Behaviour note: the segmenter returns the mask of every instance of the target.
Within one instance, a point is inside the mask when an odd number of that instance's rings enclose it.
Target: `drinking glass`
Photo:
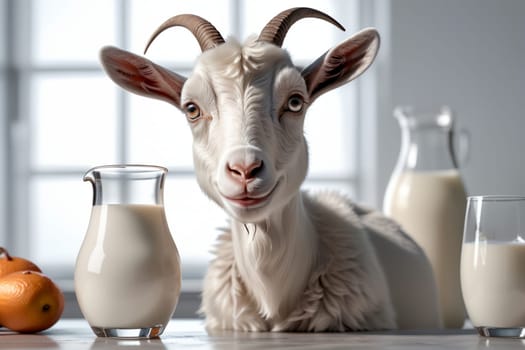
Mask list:
[[[525,338],[525,279],[525,197],[511,196],[474,196],[468,197],[461,257],[461,282],[462,292],[468,314],[473,325],[482,336],[495,337],[508,337]]]

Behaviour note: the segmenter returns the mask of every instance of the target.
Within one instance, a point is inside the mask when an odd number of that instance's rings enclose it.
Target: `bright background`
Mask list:
[[[112,44],[140,54],[148,37],[160,23],[170,16],[184,12],[197,13],[214,23],[224,36],[235,35],[241,39],[258,32],[273,15],[290,6],[312,6],[331,14],[348,29],[344,34],[319,20],[305,20],[294,25],[284,44],[298,65],[304,65],[350,34],[366,26],[376,26],[382,35],[380,54],[371,69],[350,85],[321,97],[310,111],[306,123],[306,132],[312,154],[311,166],[306,187],[334,187],[361,201],[379,209],[385,188],[396,161],[400,145],[399,129],[391,113],[396,105],[412,105],[422,110],[437,110],[447,104],[456,112],[459,127],[467,129],[471,135],[470,159],[460,167],[469,194],[508,194],[525,195],[524,137],[525,123],[525,39],[525,0],[331,0],[292,1],[194,0],[0,0],[0,243],[19,255],[29,256],[62,281],[70,281],[76,255],[85,231],[90,210],[91,187],[81,181],[83,173],[93,165],[118,162],[154,163],[169,167],[170,173],[166,189],[166,203],[169,223],[182,255],[186,280],[195,280],[195,290],[209,258],[208,251],[216,236],[216,227],[227,223],[223,213],[205,198],[195,184],[191,159],[191,135],[184,119],[177,110],[165,103],[131,95],[116,87],[101,71],[97,56],[101,46]],[[148,57],[187,75],[199,50],[194,38],[183,29],[173,29],[162,34],[148,53]]]
[[[75,260],[88,223],[92,193],[91,186],[81,181],[84,172],[95,165],[119,163],[157,164],[170,168],[165,190],[165,204],[168,222],[182,258],[184,278],[198,281],[204,272],[218,228],[228,226],[225,214],[202,194],[194,178],[191,149],[191,133],[184,116],[171,105],[124,92],[103,73],[98,58],[100,47],[113,45],[141,54],[150,35],[168,17],[182,13],[196,13],[212,22],[226,38],[233,35],[242,40],[260,31],[267,21],[283,9],[299,5],[315,7],[334,15],[351,30],[358,29],[358,1],[284,1],[246,2],[235,0],[193,1],[153,0],[100,0],[80,1],[60,0],[2,1],[4,16],[8,19],[5,58],[9,71],[7,82],[18,88],[7,90],[7,117],[4,125],[10,137],[4,145],[8,151],[6,160],[9,183],[6,189],[7,196],[5,245],[11,246],[17,254],[30,257],[57,279],[70,281]],[[305,188],[333,187],[355,197],[359,188],[356,168],[359,139],[357,135],[358,85],[349,85],[319,99],[309,112],[305,129],[310,147],[311,165]],[[347,35],[325,21],[309,19],[295,24],[284,43],[298,65],[305,66]],[[174,28],[162,34],[149,51],[147,57],[187,76],[200,50],[194,37],[186,29]]]

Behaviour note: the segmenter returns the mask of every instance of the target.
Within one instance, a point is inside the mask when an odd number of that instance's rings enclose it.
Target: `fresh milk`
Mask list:
[[[384,207],[385,214],[395,219],[416,242],[422,247],[430,261],[436,278],[441,315],[444,327],[451,328],[462,327],[465,319],[465,311],[460,288],[460,257],[463,227],[466,205],[466,195],[465,190],[457,170],[444,170],[442,171],[406,171],[393,178],[389,184],[385,198]]]
[[[109,328],[145,328],[167,324],[175,309],[180,292],[181,280],[179,256],[167,225],[163,207],[158,205],[95,205],[92,209],[91,218],[85,238],[77,260],[75,272],[75,290],[82,313],[92,327]]]
[[[476,243],[466,243],[463,247],[461,262],[461,280],[464,298],[472,324],[476,326],[497,327],[525,327],[525,307],[523,303],[525,299],[525,243],[499,243],[487,241]],[[477,244],[479,249],[475,250]]]

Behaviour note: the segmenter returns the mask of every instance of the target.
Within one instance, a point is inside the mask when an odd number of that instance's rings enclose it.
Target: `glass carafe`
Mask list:
[[[454,118],[448,108],[444,108],[437,114],[416,114],[409,108],[398,108],[393,112],[400,125],[402,138],[401,149],[397,164],[387,188],[383,205],[385,214],[395,219],[422,248],[431,262],[436,282],[442,321],[445,328],[458,328],[463,326],[465,318],[465,310],[460,287],[460,259],[463,227],[466,205],[466,192],[458,168],[454,145],[455,135]]]
[[[178,252],[169,230],[165,215],[163,203],[163,191],[164,181],[167,170],[161,167],[138,165],[97,166],[85,173],[84,180],[92,183],[94,194],[91,215],[86,234],[77,258],[75,270],[75,291],[81,311],[97,336],[144,338],[158,337],[163,331],[176,307],[180,292],[181,282],[180,261]]]

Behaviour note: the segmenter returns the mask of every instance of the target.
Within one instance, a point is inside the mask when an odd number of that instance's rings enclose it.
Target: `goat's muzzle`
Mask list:
[[[218,190],[223,200],[223,204],[233,210],[252,210],[266,205],[270,201],[277,184],[277,180],[271,163],[262,150],[253,146],[238,146],[229,149],[221,159],[218,170],[217,184]]]

